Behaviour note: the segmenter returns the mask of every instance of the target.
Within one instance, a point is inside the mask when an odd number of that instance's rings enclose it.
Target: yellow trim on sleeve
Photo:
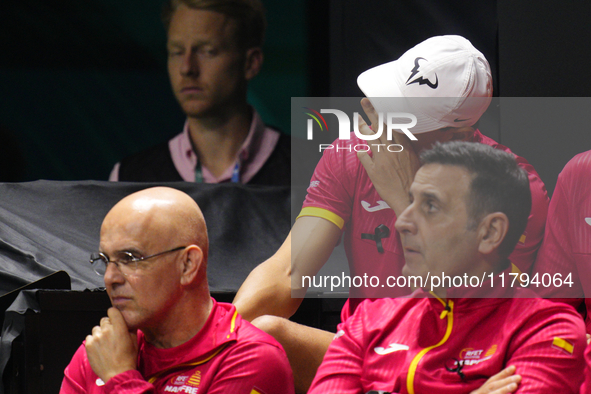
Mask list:
[[[252,394],[261,394],[260,392],[255,389],[251,389],[253,390],[249,393]]]
[[[318,217],[328,220],[334,224],[342,230],[344,225],[344,221],[341,217],[334,213],[330,211],[323,208],[313,207],[304,207],[301,211],[296,220],[303,216],[307,216]]]
[[[450,309],[446,315],[442,313],[441,318],[447,317],[447,327],[446,332],[444,336],[440,342],[432,346],[425,348],[418,353],[413,359],[410,365],[407,380],[407,390],[409,394],[414,394],[414,380],[418,364],[422,358],[426,353],[432,349],[440,346],[444,344],[448,339],[451,333],[453,326],[453,310],[454,304],[452,300],[448,300],[448,305]],[[438,296],[437,298],[445,307],[445,303]]]
[[[566,351],[571,354],[573,354],[574,349],[574,345],[567,341],[563,339],[558,337],[554,337],[553,340],[552,345],[560,348],[565,350]]]
[[[520,236],[519,243],[525,243],[526,238],[526,234],[523,234]]]

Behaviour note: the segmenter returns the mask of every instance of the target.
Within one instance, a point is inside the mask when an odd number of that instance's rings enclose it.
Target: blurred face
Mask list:
[[[471,176],[467,170],[459,166],[428,164],[419,169],[410,188],[411,205],[398,217],[395,227],[400,233],[405,259],[405,265],[402,271],[404,275],[414,275],[426,277],[428,271],[431,276],[444,274],[449,276],[475,272],[482,272],[477,264],[478,242],[475,229],[469,229],[470,220],[466,204],[470,189]]]
[[[177,263],[184,250],[181,250],[152,258],[138,263],[138,269],[125,276],[115,264],[109,263],[104,277],[105,285],[113,306],[120,310],[127,324],[130,329],[141,329],[158,327],[160,323],[166,321],[166,317],[180,295],[181,290],[180,281],[181,266]],[[110,260],[119,260],[124,258],[123,252],[130,252],[137,257],[141,257],[165,251],[181,245],[171,245],[168,237],[163,234],[159,236],[152,231],[145,221],[137,219],[137,215],[127,213],[125,217],[116,212],[108,215],[103,223],[101,230],[100,250],[108,256]]]
[[[246,90],[247,76],[245,71],[246,57],[245,51],[238,48],[235,38],[235,21],[220,13],[193,9],[182,4],[173,14],[170,22],[167,45],[168,57],[168,71],[173,91],[184,112],[190,117],[203,117],[215,114],[229,105],[246,100]]]

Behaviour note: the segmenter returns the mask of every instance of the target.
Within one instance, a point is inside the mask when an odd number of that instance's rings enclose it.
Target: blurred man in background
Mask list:
[[[167,35],[168,71],[173,92],[187,118],[183,131],[171,140],[128,157],[115,165],[110,176],[110,181],[150,181],[159,182],[182,181],[204,183],[232,182],[245,184],[290,185],[290,137],[264,125],[256,110],[247,103],[247,83],[259,73],[263,62],[262,48],[266,24],[263,6],[259,0],[170,0],[165,6],[163,17]]]

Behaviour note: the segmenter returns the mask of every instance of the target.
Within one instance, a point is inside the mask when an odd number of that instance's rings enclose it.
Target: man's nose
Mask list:
[[[411,204],[397,217],[397,221],[395,223],[395,227],[398,232],[402,234],[405,233],[409,233],[413,234],[416,233],[416,226],[413,219],[413,211],[415,205]]]
[[[182,75],[187,76],[199,76],[199,67],[196,55],[191,51],[186,51],[182,58],[181,67],[180,71]]]
[[[119,269],[116,263],[109,262],[106,267],[106,270],[104,276],[104,282],[106,287],[111,287],[115,284],[120,284],[125,282],[125,278]]]

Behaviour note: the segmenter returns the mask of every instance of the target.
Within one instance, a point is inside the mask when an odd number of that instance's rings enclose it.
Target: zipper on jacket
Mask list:
[[[440,319],[443,319],[447,317],[447,326],[446,331],[443,338],[436,344],[432,346],[425,348],[418,353],[413,359],[409,367],[409,370],[407,378],[407,390],[409,394],[415,394],[414,389],[414,380],[418,364],[424,355],[429,351],[434,348],[438,347],[442,345],[447,341],[450,336],[453,326],[453,310],[454,304],[452,300],[448,300],[445,302],[441,299],[439,297],[435,296],[443,305],[444,309],[440,315]]]

